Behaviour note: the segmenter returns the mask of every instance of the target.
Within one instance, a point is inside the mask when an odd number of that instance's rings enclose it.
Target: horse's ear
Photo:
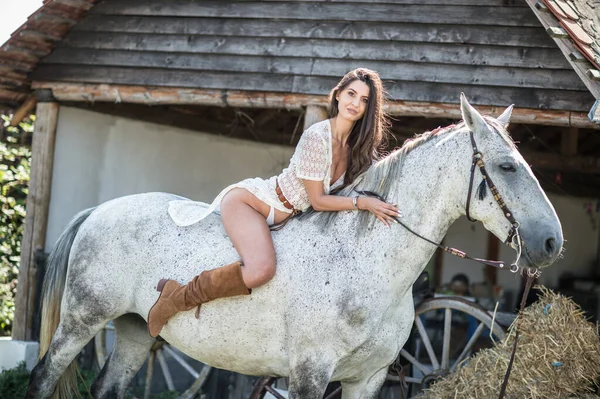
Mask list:
[[[474,132],[487,131],[489,130],[488,126],[484,119],[468,102],[464,93],[461,93],[461,111],[463,119],[470,130]]]
[[[498,117],[496,118],[499,123],[503,125],[505,129],[507,128],[510,122],[510,120],[514,104],[512,104]]]

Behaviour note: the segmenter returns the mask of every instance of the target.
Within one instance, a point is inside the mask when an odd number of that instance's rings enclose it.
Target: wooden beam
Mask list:
[[[442,286],[442,278],[444,263],[443,261],[445,252],[439,248],[435,250],[434,258],[435,256],[434,265],[433,288],[436,290]],[[443,246],[445,241],[445,237],[440,244]]]
[[[38,272],[35,260],[35,254],[38,249],[44,250],[49,207],[55,142],[59,108],[59,104],[55,102],[49,103],[42,102],[37,104],[35,126],[32,145],[32,158],[30,180],[26,206],[25,228],[22,242],[15,315],[12,336],[16,340],[31,340],[33,333],[34,312],[38,294],[36,289]]]
[[[123,85],[91,84],[35,81],[31,85],[33,89],[50,88],[58,101],[95,103],[93,102],[133,103],[150,105],[167,104],[175,105],[179,104],[250,108],[276,108],[300,110],[309,104],[326,107],[328,104],[326,96],[318,95],[226,90],[158,87]],[[588,119],[587,114],[582,112],[518,108],[513,110],[511,122],[516,123],[555,126],[570,126],[600,130],[600,124],[595,124]],[[441,118],[462,119],[459,104],[405,101],[388,101],[387,112],[394,116],[416,116],[432,118]],[[498,116],[504,111],[504,107],[488,106],[476,106],[478,110],[485,114]]]
[[[13,115],[13,116],[9,125],[14,127],[18,125],[24,118],[31,114],[37,103],[37,100],[34,95],[30,95],[28,99],[21,105]]]
[[[493,260],[498,260],[500,255],[500,241],[495,235],[488,231],[487,236],[487,248],[486,259]],[[486,266],[485,273],[486,283],[490,286],[490,290],[493,290],[493,286],[497,285],[497,273],[498,269],[494,267],[490,266]]]
[[[567,130],[563,130],[561,134],[561,155],[569,157],[575,156],[577,153],[579,133],[579,128],[571,127]]]
[[[303,130],[305,130],[312,125],[316,123],[324,120],[328,118],[327,108],[320,105],[311,105],[306,106],[306,112],[304,118],[304,125]]]
[[[57,48],[40,62],[44,65],[53,65],[53,68],[68,68],[73,65],[88,66],[87,72],[105,67],[129,68],[131,73],[139,74],[140,68],[147,68],[192,71],[196,74],[200,71],[206,72],[261,73],[267,70],[278,75],[292,75],[310,77],[317,70],[319,76],[337,79],[345,74],[353,62],[361,63],[343,58],[338,59],[292,56],[284,58],[259,56],[250,54],[232,54],[182,53],[173,58],[169,53],[148,51],[133,51],[118,49],[114,50],[66,47]],[[418,62],[370,60],[367,66],[371,69],[385,72],[385,81],[414,81],[513,88],[542,89],[585,91],[586,87],[567,64],[564,69],[554,70],[541,70],[537,68],[523,68],[516,70],[505,66],[475,65],[461,63],[454,65],[448,64],[441,68],[439,64]],[[101,83],[112,84],[116,83],[113,75]],[[48,76],[56,76],[50,71]],[[167,81],[161,80],[163,87]],[[127,82],[120,80],[120,85]],[[38,79],[46,80],[44,76]],[[269,91],[262,85],[264,91]],[[81,81],[94,82],[89,80]]]
[[[461,65],[478,65],[535,69],[540,72],[550,69],[569,69],[569,63],[562,57],[558,56],[556,48],[524,48],[517,46],[468,45],[469,51],[457,51],[457,44],[451,45],[443,43],[427,43],[390,39],[374,42],[367,40],[346,40],[343,45],[332,46],[332,39],[317,39],[291,38],[283,40],[279,37],[253,37],[243,36],[223,39],[217,42],[215,38],[210,36],[194,36],[178,34],[146,34],[115,32],[102,32],[102,33],[78,31],[77,35],[68,35],[60,44],[73,48],[82,48],[98,50],[109,50],[181,53],[237,55],[310,58],[315,59],[331,59],[344,60],[349,63],[344,70],[350,69],[352,65],[370,65],[370,60],[397,62],[433,63]],[[514,71],[518,77],[519,69]],[[336,84],[340,77],[336,77]]]
[[[523,155],[527,162],[541,169],[548,169],[560,171],[565,171],[589,174],[600,174],[600,158],[579,156],[567,157],[547,153],[537,152],[524,152]]]
[[[514,26],[498,34],[498,26],[444,24],[394,23],[389,21],[381,22],[353,24],[349,25],[348,21],[336,20],[322,21],[274,19],[234,19],[191,17],[164,17],[129,15],[114,15],[88,14],[85,20],[73,27],[73,31],[82,32],[113,32],[151,34],[179,34],[188,35],[193,40],[198,36],[244,37],[251,31],[253,37],[299,38],[314,39],[354,40],[359,36],[361,40],[378,41],[406,41],[426,43],[476,44],[505,46],[554,48],[555,44],[548,40],[546,33],[537,26],[528,27],[522,26]]]
[[[333,21],[364,21],[405,23],[446,24],[449,20],[458,25],[538,26],[538,22],[531,13],[523,12],[522,7],[503,7],[489,6],[485,1],[476,6],[468,5],[458,7],[447,3],[424,5],[419,1],[415,1],[412,6],[395,2],[391,4],[372,4],[359,10],[355,4],[320,2],[316,3],[308,2],[233,2],[224,6],[203,2],[164,2],[160,0],[149,0],[144,2],[132,1],[107,1],[101,2],[91,10],[89,14],[152,16],[161,17],[171,17],[175,16],[186,17],[270,19]]]

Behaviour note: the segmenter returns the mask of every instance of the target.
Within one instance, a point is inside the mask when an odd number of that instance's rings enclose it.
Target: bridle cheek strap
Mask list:
[[[483,154],[478,149],[475,141],[473,132],[470,130],[470,139],[473,151],[469,185],[466,206],[466,216],[470,222],[474,222],[478,221],[470,216],[470,207],[476,166],[479,167],[484,182],[486,183],[504,215],[511,225],[505,244],[510,246],[513,242],[513,240],[518,233],[518,229],[520,225],[509,208],[508,208],[494,183],[487,172],[483,158]],[[520,248],[520,240],[515,244]]]

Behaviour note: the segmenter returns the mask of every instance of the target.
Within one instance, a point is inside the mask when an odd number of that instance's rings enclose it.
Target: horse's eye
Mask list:
[[[512,163],[502,163],[504,164],[500,164],[500,168],[504,171],[511,172],[516,172],[516,168],[514,164]]]

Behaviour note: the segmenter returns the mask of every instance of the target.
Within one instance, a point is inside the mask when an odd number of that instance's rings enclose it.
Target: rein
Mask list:
[[[504,217],[508,220],[511,225],[505,244],[509,246],[514,243],[517,248],[517,255],[515,260],[508,269],[503,261],[495,261],[472,257],[468,255],[463,251],[453,248],[447,246],[443,246],[419,234],[402,222],[398,217],[394,217],[394,220],[412,234],[425,241],[432,244],[446,252],[458,257],[474,261],[484,265],[495,267],[501,270],[509,270],[513,273],[517,273],[521,268],[518,264],[522,254],[522,247],[523,243],[519,233],[520,224],[514,217],[512,211],[508,208],[494,183],[487,172],[483,158],[483,154],[479,151],[472,131],[470,131],[470,140],[473,151],[469,185],[466,206],[466,215],[469,221],[476,222],[477,220],[471,217],[469,212],[473,187],[474,178],[476,167],[478,167],[482,175],[483,180],[479,186],[479,193],[480,199],[482,199],[485,187],[489,187],[497,203],[503,212]],[[511,355],[505,376],[501,387],[499,399],[503,399],[505,395],[508,381],[514,360],[519,334],[519,318],[516,324],[516,333]],[[526,299],[530,290],[533,280],[541,275],[541,271],[527,267],[527,279],[525,289],[521,300],[519,313],[522,313],[525,306]],[[374,197],[384,202],[388,202],[375,192],[354,190],[359,194]]]

